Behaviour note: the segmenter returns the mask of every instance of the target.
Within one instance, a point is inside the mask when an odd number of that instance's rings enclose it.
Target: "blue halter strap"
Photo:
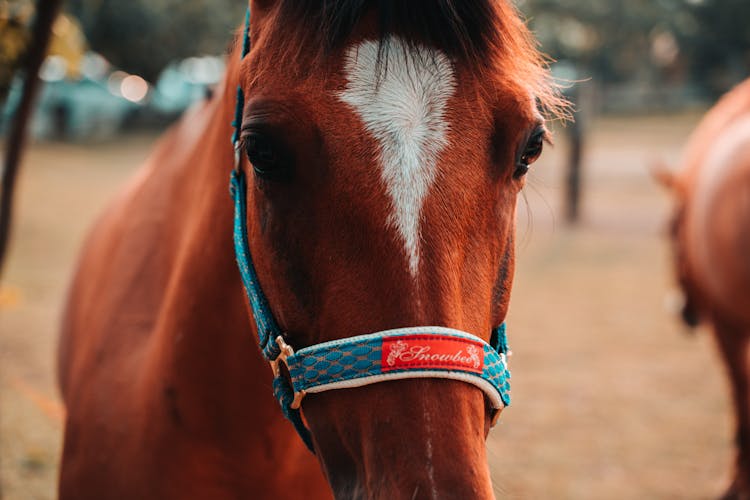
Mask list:
[[[247,181],[240,161],[239,132],[244,104],[243,88],[238,87],[232,142],[235,149],[235,167],[231,175],[230,191],[234,202],[234,243],[237,262],[257,329],[259,346],[264,357],[271,365],[274,374],[273,391],[286,418],[290,420],[307,447],[314,453],[311,435],[301,416],[301,403],[306,395],[330,390],[353,388],[393,380],[412,378],[440,378],[458,380],[474,385],[483,391],[495,411],[493,426],[503,407],[510,404],[510,373],[507,366],[508,351],[505,323],[493,330],[489,344],[473,334],[443,327],[412,327],[369,334],[314,345],[295,351],[285,341],[284,331],[278,325],[260,285],[250,252],[247,230]],[[242,58],[250,51],[249,21],[250,13],[248,8],[245,22]],[[281,365],[285,365],[287,373],[282,372]]]

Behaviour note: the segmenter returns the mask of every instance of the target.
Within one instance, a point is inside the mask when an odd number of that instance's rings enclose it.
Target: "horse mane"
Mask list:
[[[506,0],[279,0],[277,22],[274,31],[283,37],[288,49],[286,56],[295,61],[304,52],[309,54],[311,46],[315,57],[322,58],[345,43],[362,19],[375,12],[380,41],[380,56],[388,49],[387,38],[397,34],[412,44],[426,44],[441,50],[458,63],[482,73],[493,72],[509,80],[516,80],[519,88],[526,88],[537,101],[542,111],[552,118],[568,118],[568,103],[560,96],[559,87],[549,75],[549,61],[538,49],[538,45],[516,8]],[[290,26],[301,27],[294,30]]]

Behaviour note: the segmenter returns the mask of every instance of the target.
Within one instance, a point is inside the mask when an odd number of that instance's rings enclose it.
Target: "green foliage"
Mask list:
[[[746,0],[706,0],[695,5],[691,10],[697,28],[696,32],[685,31],[680,33],[680,42],[689,56],[692,79],[703,81],[707,87],[716,92],[750,74],[750,2]]]
[[[750,2],[746,0],[522,0],[518,4],[526,14],[545,51],[555,59],[572,61],[585,72],[605,83],[629,82],[637,80],[653,83],[672,79],[687,80],[713,92],[720,92],[750,74],[750,31],[746,22],[750,17]]]
[[[750,0],[517,0],[546,52],[556,59],[570,61],[580,68],[582,75],[595,77],[602,84],[641,82],[652,84],[668,81],[693,83],[713,93],[721,92],[750,73],[750,29],[746,26],[750,15]],[[231,39],[233,30],[241,23],[246,3],[238,0],[69,0],[68,9],[80,19],[91,46],[121,68],[153,81],[170,60],[194,55],[223,53]]]
[[[220,54],[226,51],[235,29],[243,20],[246,3],[235,0],[71,0],[68,4],[68,10],[80,20],[90,44],[97,51],[101,53],[115,65],[129,72],[138,74],[149,80],[154,81],[163,68],[172,60],[195,55]]]
[[[3,104],[10,88],[11,83],[15,73],[23,61],[23,56],[30,39],[30,20],[33,9],[31,2],[23,0],[14,0],[10,1],[0,1],[0,105]]]

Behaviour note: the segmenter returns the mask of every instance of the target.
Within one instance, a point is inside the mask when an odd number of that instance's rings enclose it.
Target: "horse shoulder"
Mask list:
[[[70,380],[77,371],[89,375],[92,365],[102,365],[135,355],[152,333],[179,247],[179,209],[174,201],[179,195],[181,178],[187,162],[176,153],[186,135],[192,135],[201,114],[197,111],[189,113],[161,139],[153,153],[109,204],[93,226],[83,245],[64,309],[58,356],[60,382],[63,395],[67,396]]]

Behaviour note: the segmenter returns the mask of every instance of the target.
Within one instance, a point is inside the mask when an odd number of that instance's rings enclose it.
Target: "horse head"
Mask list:
[[[561,105],[545,65],[517,12],[507,2],[494,0],[413,2],[375,1],[256,0],[251,2],[250,49],[238,68],[242,100],[239,118],[240,169],[247,179],[247,241],[262,289],[287,343],[294,350],[368,333],[413,326],[439,326],[470,332],[488,343],[492,331],[506,320],[513,275],[516,202],[529,169],[540,154],[547,135],[543,114]],[[460,380],[420,377],[306,395],[301,407],[324,471],[337,497],[398,498],[489,498],[493,496],[484,444],[495,411],[481,390]],[[421,355],[402,342],[390,350],[391,361]],[[471,346],[464,352],[467,364],[478,366],[478,349]]]

